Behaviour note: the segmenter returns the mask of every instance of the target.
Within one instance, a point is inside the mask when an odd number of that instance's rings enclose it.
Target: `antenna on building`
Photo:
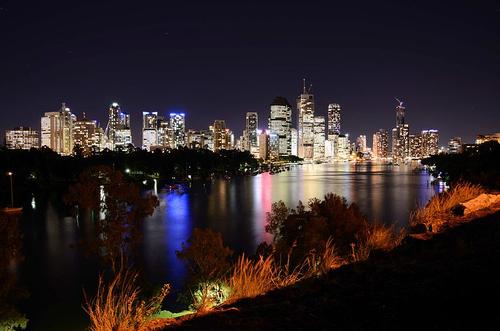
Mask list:
[[[303,94],[306,94],[306,80],[307,79],[303,78]]]
[[[399,103],[400,108],[401,106],[402,108],[403,102],[397,98],[394,99]]]

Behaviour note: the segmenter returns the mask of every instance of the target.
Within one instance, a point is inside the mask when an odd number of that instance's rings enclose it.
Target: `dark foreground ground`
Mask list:
[[[278,290],[257,298],[243,300],[222,311],[187,320],[173,328],[181,330],[385,330],[500,330],[500,212],[449,230],[428,240],[405,239],[404,244],[388,254],[377,254],[364,262],[343,267],[319,279],[309,280],[292,287]]]

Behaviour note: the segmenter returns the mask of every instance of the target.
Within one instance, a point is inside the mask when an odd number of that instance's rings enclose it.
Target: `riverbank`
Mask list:
[[[286,330],[308,329],[321,330],[334,329],[341,330],[392,329],[444,329],[448,330],[471,329],[492,330],[500,328],[500,317],[497,313],[495,302],[500,292],[497,284],[500,274],[496,267],[500,261],[500,210],[492,214],[461,224],[426,238],[407,237],[401,246],[388,253],[374,254],[366,261],[344,266],[319,278],[305,280],[291,287],[283,288],[255,298],[241,300],[230,306],[222,306],[215,312],[194,318],[187,318],[165,329],[214,330]]]

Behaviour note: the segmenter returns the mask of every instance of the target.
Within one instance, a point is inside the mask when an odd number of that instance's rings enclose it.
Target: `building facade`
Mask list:
[[[314,116],[314,139],[313,160],[321,160],[325,158],[325,116]]]
[[[276,142],[272,142],[278,156],[289,156],[292,152],[292,139],[291,135],[292,117],[292,108],[286,98],[282,97],[276,97],[270,105],[270,114],[268,127],[271,135],[275,136]]]
[[[7,149],[23,149],[28,150],[32,148],[40,148],[40,135],[38,130],[34,130],[30,127],[17,127],[10,130],[6,130],[5,135],[5,145]]]
[[[327,117],[328,119],[328,133],[327,131],[328,136],[333,135],[340,135],[341,125],[341,108],[339,104],[333,103],[328,105]]]
[[[302,93],[297,99],[297,108],[298,120],[297,124],[298,138],[298,156],[307,160],[312,160],[314,155],[314,113],[315,109],[314,96],[312,93],[311,88],[306,88],[305,79]]]
[[[58,153],[64,155],[68,155],[72,154],[74,145],[73,136],[74,123],[76,120],[76,116],[72,114],[70,108],[66,107],[66,103],[62,103],[60,110],[55,112],[46,112],[41,119],[41,145],[46,146]]]

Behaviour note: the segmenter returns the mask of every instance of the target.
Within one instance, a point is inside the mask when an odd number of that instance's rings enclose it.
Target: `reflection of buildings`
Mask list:
[[[453,137],[455,138],[451,138],[448,145],[448,152],[451,154],[457,154],[462,152],[462,141],[461,137]]]
[[[48,147],[59,154],[68,155],[72,154],[74,145],[73,140],[73,135],[74,123],[76,120],[76,116],[70,112],[70,108],[66,107],[65,103],[62,103],[60,110],[55,112],[46,112],[41,119],[41,145]]]
[[[286,156],[291,155],[292,145],[291,127],[292,123],[292,108],[286,99],[282,97],[276,97],[271,104],[270,109],[269,126],[270,134],[276,136],[277,142],[273,142],[273,147],[272,148],[278,156]]]
[[[298,125],[297,132],[298,130],[298,156],[307,160],[313,159],[314,145],[314,96],[311,92],[311,88],[306,88],[305,81],[304,79],[303,91],[297,99]]]
[[[28,150],[32,148],[36,148],[40,147],[40,143],[39,132],[29,127],[18,127],[10,130],[6,130],[5,135],[5,142],[6,148],[11,149],[24,149]]]

